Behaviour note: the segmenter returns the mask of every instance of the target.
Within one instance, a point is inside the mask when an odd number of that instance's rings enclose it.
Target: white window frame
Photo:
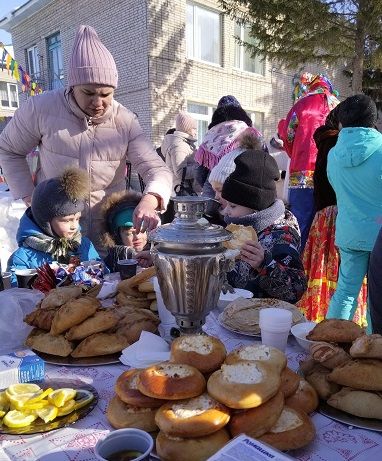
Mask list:
[[[39,54],[37,45],[34,45],[26,49],[28,66],[28,71],[33,80],[40,76],[40,69]],[[32,71],[31,64],[32,63],[33,70]]]
[[[7,85],[7,89],[8,101],[9,105],[5,105],[1,102],[2,100],[0,99],[0,107],[4,109],[15,110],[19,107],[19,99],[18,95],[17,84],[9,82],[2,81],[1,83],[2,83]],[[11,93],[11,87],[15,87],[16,101],[17,106],[12,106]]]
[[[214,66],[221,67],[222,65],[222,14],[218,11],[207,7],[203,5],[200,5],[190,1],[187,1],[186,8],[191,7],[193,8],[192,38],[192,44],[187,39],[187,31],[188,27],[187,20],[187,10],[186,13],[186,54],[187,58]],[[213,13],[217,15],[219,19],[219,54],[218,62],[208,61],[202,59],[195,54],[195,37],[198,24],[198,16],[197,12],[201,10],[208,11]]]
[[[248,73],[252,75],[256,75],[265,76],[265,61],[262,62],[262,72],[254,72],[250,70],[244,69],[244,54],[248,52],[244,46],[235,41],[234,60],[234,68],[243,72],[244,72]],[[245,25],[246,24],[240,24],[236,22],[235,21],[234,26],[234,27],[239,26],[240,28],[240,37],[239,35],[240,40],[244,41]],[[236,55],[237,51],[239,54],[239,66],[236,65]]]
[[[217,106],[210,105],[206,103],[203,103],[191,100],[187,100],[187,111],[197,122],[200,121],[207,122],[207,128],[210,123],[212,118],[213,112],[215,111],[216,107]],[[197,105],[208,108],[207,109],[207,114],[202,114],[194,112],[192,112],[190,105],[194,104],[192,105]],[[198,136],[198,145],[199,145],[204,136],[205,133],[200,133],[198,129],[197,138]]]

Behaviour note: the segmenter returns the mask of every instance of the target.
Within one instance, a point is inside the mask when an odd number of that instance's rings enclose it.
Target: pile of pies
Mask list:
[[[377,334],[367,335],[361,327],[352,321],[336,319],[327,319],[316,325],[312,331],[307,335],[307,339],[314,341],[310,349],[310,358],[300,364],[306,380],[315,388],[320,398],[326,401],[328,405],[358,417],[382,420],[382,336]]]
[[[107,411],[108,420],[114,428],[136,427],[151,432],[159,430],[156,440],[156,451],[162,461],[204,461],[226,444],[230,438],[242,433],[258,438],[282,450],[300,448],[311,442],[315,435],[315,430],[308,414],[314,410],[318,404],[317,393],[304,379],[286,367],[287,361],[284,353],[275,348],[259,345],[252,345],[238,348],[227,355],[224,345],[219,339],[204,335],[187,335],[175,339],[171,346],[170,360],[141,370],[135,369],[124,372],[116,381],[115,396],[111,399]]]
[[[24,343],[35,351],[57,356],[79,358],[100,356],[112,354],[122,351],[126,347],[139,339],[142,330],[155,332],[159,323],[158,316],[148,308],[154,299],[149,299],[146,295],[152,293],[147,284],[152,272],[151,267],[137,275],[135,279],[131,281],[128,289],[141,295],[134,297],[130,295],[124,300],[120,297],[117,305],[110,308],[103,308],[99,300],[90,292],[83,296],[82,287],[76,286],[60,287],[51,290],[47,295],[24,320],[28,324],[34,327]],[[119,283],[119,294],[126,290],[125,281]]]
[[[292,304],[281,300],[270,298],[255,298],[249,299],[239,298],[228,304],[219,317],[219,323],[228,329],[234,331],[249,335],[260,335],[260,331],[259,320],[260,310],[271,307],[285,309],[292,312],[292,325],[301,322],[304,318],[303,314]]]

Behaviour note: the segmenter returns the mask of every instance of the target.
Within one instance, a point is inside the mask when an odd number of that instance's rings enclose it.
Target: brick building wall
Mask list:
[[[108,0],[107,7],[103,0],[52,0],[46,7],[13,27],[11,31],[15,50],[15,57],[25,69],[26,49],[37,44],[43,67],[47,67],[47,55],[46,38],[60,31],[64,68],[64,75],[75,33],[80,24],[88,24],[94,27],[103,42],[113,54],[119,71],[119,86],[116,92],[116,99],[138,114],[143,129],[157,146],[167,129],[173,126],[175,116],[180,109],[187,109],[187,103],[192,102],[215,107],[218,100],[224,94],[234,94],[247,111],[263,113],[263,128],[265,136],[269,139],[275,132],[278,120],[286,115],[291,105],[292,79],[294,72],[285,70],[274,64],[266,62],[264,76],[238,70],[234,66],[234,22],[224,15],[221,20],[221,34],[222,38],[221,65],[212,65],[186,57],[186,10],[187,0]],[[308,66],[304,70],[327,72],[344,98],[349,92],[348,83],[339,70],[333,71],[316,66]],[[217,0],[196,0],[191,3],[219,11]]]

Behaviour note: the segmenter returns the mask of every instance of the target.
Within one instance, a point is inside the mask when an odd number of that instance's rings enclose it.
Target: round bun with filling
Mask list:
[[[282,451],[301,448],[307,445],[314,439],[316,431],[314,426],[309,416],[305,413],[285,406],[278,420],[270,430],[270,431],[257,438],[260,440]]]
[[[205,461],[213,455],[225,445],[230,439],[228,432],[223,428],[218,431],[203,437],[185,439],[187,438],[172,437],[167,435],[162,431],[159,432],[156,441],[156,450],[158,455],[162,461]]]
[[[284,394],[279,390],[274,397],[273,397],[265,403],[255,408],[233,412],[229,424],[229,428],[232,438],[242,433],[244,433],[252,437],[257,438],[270,430],[272,426],[276,423],[284,407]]]
[[[132,406],[147,408],[156,408],[161,406],[165,401],[158,399],[147,396],[141,393],[138,389],[137,385],[138,379],[138,375],[141,370],[135,369],[131,369],[121,374],[117,379],[114,388],[116,393],[120,400]]]
[[[158,430],[155,421],[155,415],[156,409],[133,407],[123,402],[116,396],[114,396],[109,403],[106,414],[108,420],[115,429],[128,428],[135,428],[150,432]]]
[[[176,338],[171,345],[171,352],[170,361],[174,363],[191,365],[203,373],[210,373],[218,369],[223,362],[226,356],[226,350],[224,344],[218,339],[214,337],[205,335],[187,335]]]
[[[228,423],[230,416],[229,410],[206,393],[204,393],[199,396],[190,399],[173,402],[169,402],[160,407],[157,411],[155,419],[160,430],[173,437],[179,437],[188,438],[205,436],[217,431],[223,427]]]
[[[281,379],[279,371],[270,365],[260,361],[242,361],[231,365],[223,364],[220,370],[215,371],[208,379],[207,387],[209,394],[217,400],[230,408],[239,409],[246,409],[256,407],[264,403],[276,394],[280,386]]]
[[[275,366],[281,372],[285,368],[287,363],[287,359],[284,353],[275,347],[258,344],[252,344],[250,345],[242,346],[228,354],[225,360],[225,364],[232,364],[241,361],[263,361],[270,364]]]
[[[281,386],[280,388],[284,394],[285,399],[295,393],[298,388],[301,377],[289,368],[287,366],[281,373]]]
[[[150,397],[166,400],[177,400],[195,397],[199,395],[205,390],[206,384],[204,376],[194,367],[184,364],[176,364],[167,362],[163,362],[153,366],[151,366],[139,372],[137,385],[140,392]]]
[[[319,403],[318,395],[315,389],[304,379],[300,377],[299,385],[295,393],[290,396],[286,399],[285,404],[289,407],[298,410],[303,411],[308,414],[314,411],[317,407]]]

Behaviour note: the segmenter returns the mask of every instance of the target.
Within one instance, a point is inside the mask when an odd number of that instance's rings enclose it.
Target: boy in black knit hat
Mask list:
[[[79,221],[85,206],[85,199],[89,196],[87,172],[77,168],[69,167],[58,177],[46,180],[37,185],[33,193],[31,207],[27,209],[21,218],[16,237],[19,247],[10,257],[8,263],[8,270],[14,271],[18,269],[32,269],[40,267],[45,263],[57,262],[67,264],[71,256],[78,256],[81,261],[102,260],[89,239],[81,235]],[[17,280],[13,276],[12,284]]]
[[[235,269],[228,274],[228,281],[235,287],[250,289],[256,298],[267,297],[280,299],[288,302],[295,303],[299,300],[306,289],[306,279],[300,255],[300,233],[297,221],[293,214],[285,208],[284,203],[276,198],[276,182],[279,178],[279,172],[277,164],[273,157],[261,150],[247,150],[235,159],[236,168],[223,184],[222,197],[227,201],[227,205],[223,212],[226,223],[240,224],[254,227],[258,237],[258,242],[248,241],[243,245],[240,255],[240,260],[236,262]]]

